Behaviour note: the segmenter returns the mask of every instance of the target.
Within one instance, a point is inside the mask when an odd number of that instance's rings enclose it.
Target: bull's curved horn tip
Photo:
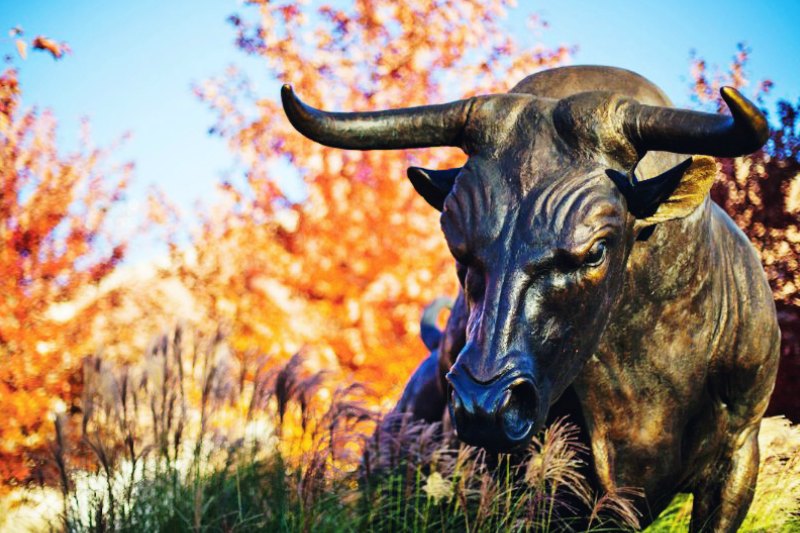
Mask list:
[[[285,107],[289,106],[294,107],[298,107],[298,104],[302,106],[302,101],[298,97],[294,91],[292,85],[287,83],[282,85],[281,90],[281,100]]]
[[[720,87],[720,95],[732,111],[736,110],[750,114],[755,111],[757,113],[755,106],[736,89],[734,87],[726,86]]]
[[[291,84],[283,84],[281,91],[281,102],[285,113],[291,124],[299,131],[305,134],[304,122],[308,121],[308,108],[297,96],[294,92]]]
[[[752,130],[757,136],[759,143],[759,147],[765,143],[769,136],[769,127],[765,117],[757,107],[737,90],[733,87],[727,86],[720,87],[720,94],[730,109],[735,119],[744,118]]]
[[[292,100],[296,98],[293,89],[291,85],[287,83],[282,85],[281,90],[281,96],[283,101]]]

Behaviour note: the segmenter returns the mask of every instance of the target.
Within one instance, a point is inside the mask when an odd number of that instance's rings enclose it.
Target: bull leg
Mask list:
[[[445,331],[441,332],[435,326],[437,316],[443,308],[451,305],[449,300],[442,298],[438,299],[428,306],[423,314],[421,328],[423,340],[431,353],[417,368],[407,383],[400,399],[390,414],[386,417],[381,425],[381,429],[390,431],[397,426],[399,419],[422,420],[428,422],[442,421],[447,404],[445,375],[453,364],[456,354],[462,349],[465,342],[465,333],[467,315],[463,296],[460,292],[458,297],[452,305],[451,312]]]
[[[445,375],[453,364],[456,355],[464,346],[467,313],[463,293],[459,293],[455,303],[446,298],[438,298],[424,310],[420,327],[424,343],[431,351],[430,355],[419,365],[408,382],[399,401],[391,414],[410,416],[412,420],[423,420],[427,422],[441,421],[447,404]],[[436,320],[441,310],[451,306],[451,313],[445,330],[441,333],[436,327]]]
[[[706,531],[721,532],[735,532],[744,520],[751,503],[755,489],[759,463],[758,432],[758,425],[745,429],[737,440],[740,444],[723,464],[717,476],[713,476],[695,489],[690,530],[694,532]]]

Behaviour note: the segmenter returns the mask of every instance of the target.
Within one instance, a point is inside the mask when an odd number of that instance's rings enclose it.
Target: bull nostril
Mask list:
[[[537,396],[536,389],[529,380],[521,380],[512,384],[504,395],[501,411],[501,418],[504,431],[509,439],[514,441],[526,439],[535,423],[537,415]]]
[[[455,423],[464,416],[463,409],[463,403],[453,387],[449,387],[450,399],[448,407],[452,421]]]

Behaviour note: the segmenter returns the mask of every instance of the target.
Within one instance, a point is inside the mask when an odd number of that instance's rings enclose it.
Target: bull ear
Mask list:
[[[458,168],[443,170],[431,170],[418,167],[409,167],[407,170],[408,177],[415,189],[428,203],[439,211],[443,211],[443,205],[446,198],[453,186],[456,177],[462,169]]]
[[[626,199],[629,211],[637,218],[641,226],[647,226],[687,216],[703,201],[710,190],[717,172],[716,162],[713,158],[705,156],[694,156],[656,177],[638,182],[635,177],[630,178],[625,174],[610,169],[606,173],[615,183]]]

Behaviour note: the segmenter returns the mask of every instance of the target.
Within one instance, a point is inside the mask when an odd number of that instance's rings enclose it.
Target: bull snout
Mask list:
[[[537,422],[540,417],[540,397],[533,376],[527,373],[510,370],[488,382],[478,382],[457,362],[446,376],[451,388],[450,412],[460,439],[469,444],[482,447],[494,452],[509,452],[528,444],[537,428]]]

